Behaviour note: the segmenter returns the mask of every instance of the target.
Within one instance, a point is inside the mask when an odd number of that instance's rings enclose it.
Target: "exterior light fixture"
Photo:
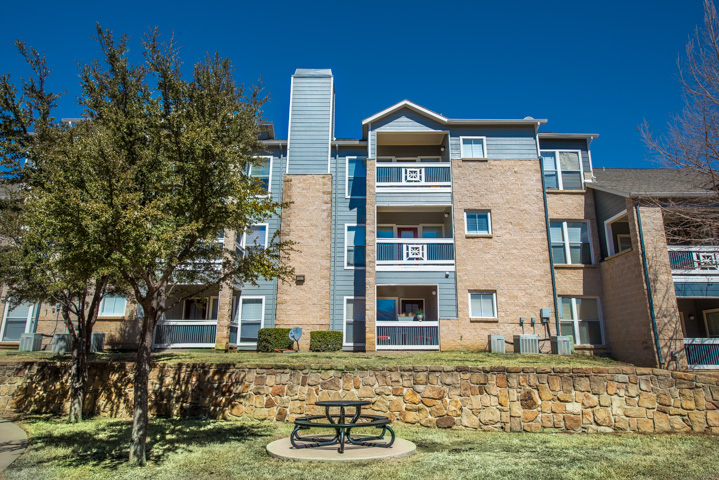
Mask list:
[[[305,281],[305,275],[296,275],[295,279],[297,284],[303,284]]]

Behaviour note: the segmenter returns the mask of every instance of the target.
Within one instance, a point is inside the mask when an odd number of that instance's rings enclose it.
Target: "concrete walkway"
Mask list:
[[[0,418],[0,472],[4,471],[12,462],[24,452],[28,444],[27,436],[24,430],[7,420]]]

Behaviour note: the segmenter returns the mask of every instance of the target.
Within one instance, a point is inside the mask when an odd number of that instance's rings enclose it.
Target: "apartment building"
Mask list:
[[[641,195],[691,192],[678,172],[593,170],[590,147],[598,135],[547,133],[544,119],[451,119],[406,100],[362,120],[361,139],[334,138],[334,78],[330,70],[299,69],[292,75],[288,139],[276,139],[271,123],[264,130],[262,162],[246,173],[265,183],[268,194],[291,204],[278,215],[231,239],[224,239],[227,248],[262,248],[277,230],[297,244],[290,260],[297,274],[292,282],[262,281],[259,286],[225,285],[199,298],[187,300],[165,315],[155,331],[156,348],[234,346],[254,350],[259,327],[303,327],[302,349],[308,348],[310,330],[342,330],[346,351],[487,349],[489,335],[535,333],[545,340],[541,349],[548,352],[550,335],[572,335],[577,351],[609,355],[641,365],[687,365],[687,352],[696,345],[705,350],[688,354],[691,365],[704,365],[697,355],[715,355],[719,345],[710,338],[719,335],[719,289],[712,279],[717,272],[716,247],[667,246],[661,209],[640,199]],[[10,311],[5,305],[1,335],[8,346],[25,330],[50,335],[62,329],[52,305],[24,305]],[[109,297],[103,302],[96,331],[105,333],[110,346],[130,349],[136,337],[135,308],[123,298]],[[655,182],[647,184],[643,175],[658,173]]]

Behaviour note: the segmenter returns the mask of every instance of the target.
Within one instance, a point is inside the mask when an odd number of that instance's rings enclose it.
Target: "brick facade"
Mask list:
[[[310,330],[328,330],[330,326],[330,281],[332,222],[332,175],[286,175],[284,179],[283,192],[283,201],[291,204],[282,211],[281,239],[296,242],[294,246],[295,250],[290,257],[290,265],[295,268],[295,275],[305,275],[305,282],[279,282],[277,292],[277,308],[276,327],[281,328],[301,327],[304,333],[300,341],[300,348],[305,350],[309,348]]]

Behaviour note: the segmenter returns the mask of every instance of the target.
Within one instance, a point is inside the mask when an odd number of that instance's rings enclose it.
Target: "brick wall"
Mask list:
[[[296,274],[305,276],[305,283],[285,282],[278,282],[276,327],[281,328],[302,327],[304,333],[299,343],[301,349],[308,349],[311,330],[329,330],[331,249],[332,175],[284,175],[283,201],[292,203],[282,210],[281,240],[293,240],[296,251],[290,255],[290,263],[295,269]]]
[[[460,349],[482,349],[487,347],[489,334],[503,334],[510,337],[521,332],[519,318],[539,317],[540,308],[553,308],[550,269],[539,162],[506,160],[498,161],[466,161],[455,159],[452,164],[458,307],[458,320],[440,319],[441,348],[445,350]],[[468,291],[497,291],[497,319],[470,320]],[[466,236],[464,211],[474,209],[487,209],[491,211],[492,235],[483,237]],[[544,336],[539,328],[536,332]]]
[[[204,416],[229,419],[243,416],[285,422],[293,421],[298,416],[324,413],[315,403],[319,400],[358,399],[371,401],[365,411],[387,416],[394,421],[431,427],[513,431],[628,432],[686,432],[719,433],[719,377],[645,368],[623,367],[604,368],[536,367],[445,367],[437,366],[391,367],[379,370],[313,370],[297,364],[294,368],[257,368],[253,366],[160,364],[153,367],[150,377],[150,411],[155,416]],[[0,364],[0,416],[21,413],[62,413],[68,410],[68,364],[39,362],[16,365]],[[132,405],[132,365],[123,363],[98,363],[90,365],[89,390],[86,399],[86,413],[108,416],[130,417]]]

